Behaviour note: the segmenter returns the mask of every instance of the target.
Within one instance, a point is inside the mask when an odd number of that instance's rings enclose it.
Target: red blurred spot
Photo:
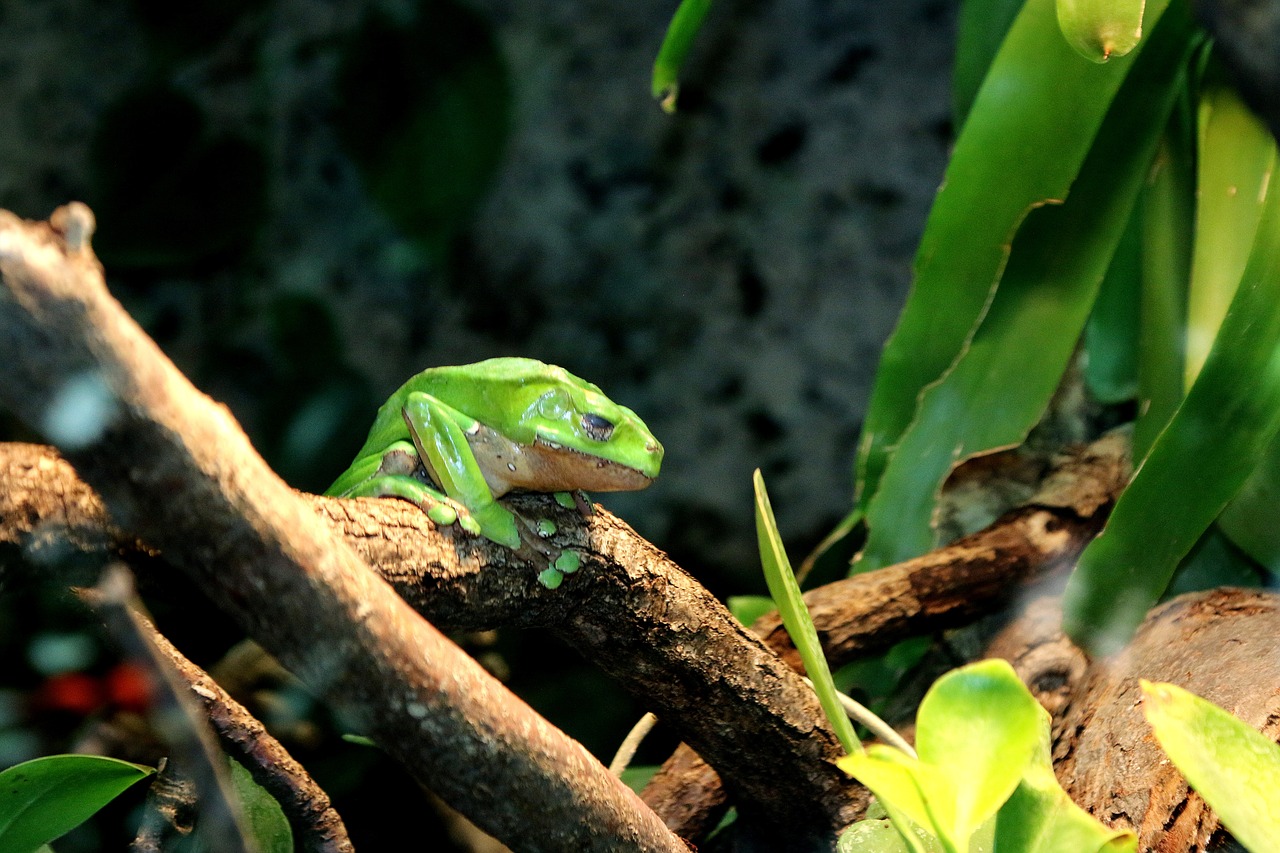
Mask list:
[[[106,695],[99,680],[82,673],[65,673],[48,678],[32,697],[33,710],[44,712],[63,712],[82,716],[87,716],[102,707],[106,700]]]
[[[117,665],[106,674],[103,679],[107,696],[111,704],[122,710],[144,713],[151,706],[152,692],[151,681],[146,671],[132,663],[125,662]]]

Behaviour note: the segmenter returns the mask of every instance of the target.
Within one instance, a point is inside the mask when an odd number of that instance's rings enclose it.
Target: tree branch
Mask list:
[[[0,214],[0,344],[0,398],[24,420],[55,440],[84,479],[98,491],[116,523],[163,552],[312,690],[347,712],[414,775],[495,836],[526,849],[677,850],[685,848],[633,794],[577,744],[549,725],[414,612],[341,541],[263,464],[227,411],[196,392],[106,292],[100,267],[88,246],[93,217],[82,204],[58,209],[49,223],[26,223],[6,212]]]
[[[982,530],[918,558],[815,588],[804,595],[829,664],[836,667],[889,647],[902,640],[959,626],[1008,604],[1031,583],[1072,565],[1082,549],[1100,531],[1111,506],[1130,478],[1129,434],[1121,429],[1059,459],[1026,505],[1013,509]],[[685,837],[699,837],[714,826],[727,802],[717,773],[687,744],[680,745],[641,794],[673,830]],[[775,612],[761,617],[751,628],[794,668],[803,669],[798,654]]]

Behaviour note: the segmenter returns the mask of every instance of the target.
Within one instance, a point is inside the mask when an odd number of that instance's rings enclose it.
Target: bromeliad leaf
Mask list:
[[[1203,365],[1238,286],[1250,252],[1276,162],[1276,145],[1266,127],[1251,113],[1234,91],[1221,83],[1207,83],[1199,99],[1198,165],[1194,245],[1188,305],[1185,387],[1189,388]]]
[[[1074,803],[1058,782],[1052,766],[1049,716],[1045,713],[1033,758],[1026,767],[1019,785],[1001,809],[996,823],[995,850],[1015,850],[1019,853],[1135,853],[1137,842],[1136,835],[1130,831],[1116,831],[1105,826]]]
[[[1114,57],[1124,56],[1136,46],[1141,38],[1145,0],[1057,0],[1057,16],[1063,35],[1069,44],[1084,57],[1096,62],[1105,62]]]
[[[916,413],[916,404],[923,389],[938,379],[963,352],[986,311],[1015,230],[1032,207],[1065,199],[1113,98],[1131,68],[1134,55],[1099,66],[1080,57],[1066,45],[1058,28],[1053,0],[1028,0],[1013,24],[978,93],[957,143],[942,187],[934,203],[916,258],[916,283],[898,325],[884,351],[858,451],[858,502],[864,507],[876,491],[887,461]],[[1168,4],[1162,0],[1150,0],[1146,14],[1152,27]]]
[[[651,83],[651,93],[667,112],[675,112],[679,86],[679,74],[698,31],[711,5],[711,0],[682,0],[669,26],[654,64]]]
[[[913,423],[904,431],[867,508],[868,539],[857,569],[873,569],[913,557],[934,547],[933,513],[940,486],[956,462],[972,455],[1019,444],[1042,415],[1060,383],[1132,211],[1165,124],[1186,79],[1186,58],[1198,42],[1186,8],[1180,4],[1163,15],[1126,79],[1064,205],[1033,211],[1017,235],[1009,261],[986,317],[952,367],[922,393]]]
[[[1177,564],[1242,486],[1280,430],[1280,192],[1268,192],[1249,260],[1209,357],[1184,402],[1155,443],[1127,490],[1120,497],[1105,529],[1086,549],[1066,589],[1063,623],[1072,637],[1094,654],[1110,653],[1124,643],[1165,589]]]

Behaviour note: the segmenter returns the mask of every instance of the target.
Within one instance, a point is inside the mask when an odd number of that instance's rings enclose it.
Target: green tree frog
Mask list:
[[[589,504],[576,494],[579,490],[624,491],[646,488],[657,476],[664,453],[662,446],[634,412],[609,400],[598,387],[552,365],[526,358],[495,358],[473,364],[431,368],[416,375],[399,388],[379,410],[369,435],[352,464],[325,493],[334,496],[400,497],[416,503],[436,524],[454,525],[512,549],[544,568],[538,579],[551,589],[578,566],[578,554],[558,551],[544,541],[555,525],[518,516],[495,500],[514,490],[557,493],[559,502],[589,514]]]

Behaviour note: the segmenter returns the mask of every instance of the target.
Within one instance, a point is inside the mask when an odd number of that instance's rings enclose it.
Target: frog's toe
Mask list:
[[[435,523],[439,525],[446,526],[451,525],[459,521],[458,511],[453,507],[443,503],[437,503],[425,509],[427,516]]]
[[[540,584],[549,590],[553,590],[559,587],[563,580],[564,576],[563,572],[554,567],[549,567],[538,574],[537,578]]]
[[[563,574],[570,574],[575,572],[581,567],[581,557],[578,552],[571,550],[566,550],[561,552],[557,558],[553,562],[552,567]]]

